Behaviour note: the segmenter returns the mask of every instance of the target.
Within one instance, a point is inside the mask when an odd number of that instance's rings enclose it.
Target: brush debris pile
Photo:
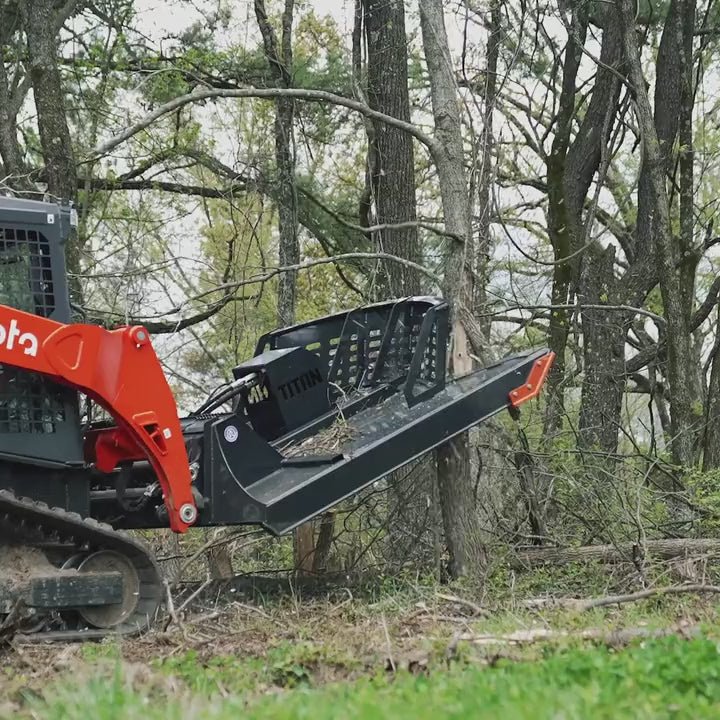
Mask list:
[[[343,418],[338,418],[332,425],[321,430],[316,434],[312,436],[280,448],[280,452],[286,457],[292,457],[326,455],[330,455],[341,452],[343,445],[357,437],[358,431],[354,428]]]

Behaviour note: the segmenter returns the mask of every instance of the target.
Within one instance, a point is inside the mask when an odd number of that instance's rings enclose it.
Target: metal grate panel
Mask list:
[[[0,303],[28,312],[48,318],[55,309],[54,291],[49,243],[40,231],[28,229],[5,228],[0,228]]]
[[[65,421],[64,405],[55,388],[46,383],[41,376],[12,368],[0,366],[0,433],[39,433],[43,434],[56,432],[56,423]]]
[[[38,230],[7,227],[0,227],[0,303],[47,318],[55,311],[55,290],[53,281],[50,248],[47,238]],[[65,421],[65,411],[63,399],[56,385],[35,374],[9,367],[0,366],[0,433],[38,433],[43,434],[56,432],[56,423]]]
[[[423,357],[411,382],[432,385],[445,378],[444,362],[447,331],[439,328],[446,325],[447,309],[442,310],[443,315],[436,314],[429,333],[420,341],[421,329],[426,316],[438,303],[421,299],[409,299],[381,303],[269,333],[259,340],[256,354],[263,350],[282,347],[301,346],[316,354],[329,370],[328,381],[342,394],[361,387],[368,387],[407,376],[414,357],[418,353]]]

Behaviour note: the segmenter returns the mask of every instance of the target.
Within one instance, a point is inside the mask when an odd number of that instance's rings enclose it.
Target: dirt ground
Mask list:
[[[321,598],[305,599],[289,597],[267,601],[222,599],[180,614],[177,622],[162,620],[157,628],[142,637],[89,643],[30,643],[11,639],[2,649],[4,673],[0,674],[0,697],[6,698],[5,713],[21,694],[38,693],[65,676],[85,673],[100,661],[121,662],[149,678],[190,658],[198,670],[212,666],[221,658],[233,658],[244,669],[266,679],[268,667],[292,673],[305,672],[315,685],[403,669],[415,673],[450,664],[460,656],[475,663],[494,663],[499,658],[526,660],[543,651],[539,643],[605,642],[622,644],[635,638],[669,633],[690,635],[704,624],[717,624],[715,599],[704,594],[651,598],[630,603],[580,610],[526,598],[488,607],[478,603],[471,594],[431,588],[415,588],[412,592],[386,595],[377,600],[354,596],[349,590]]]

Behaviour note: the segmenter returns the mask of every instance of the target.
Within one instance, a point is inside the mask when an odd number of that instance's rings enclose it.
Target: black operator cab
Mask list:
[[[34,373],[0,365],[0,460],[9,461],[0,465],[0,486],[7,487],[17,485],[28,495],[42,496],[46,493],[35,493],[33,479],[38,467],[53,468],[82,467],[83,460],[77,392],[58,385]],[[0,304],[65,323],[72,321],[66,275],[65,246],[76,223],[76,212],[70,205],[0,196]],[[22,467],[15,466],[14,462],[30,464],[27,476],[15,481],[10,481],[9,476],[25,475]],[[37,481],[50,490],[54,481]],[[62,505],[68,505],[68,494],[63,490]],[[54,490],[47,500],[58,500]]]

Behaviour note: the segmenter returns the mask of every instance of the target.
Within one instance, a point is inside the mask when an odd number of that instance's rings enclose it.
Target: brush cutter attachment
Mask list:
[[[197,469],[196,482],[206,500],[200,519],[201,524],[259,523],[273,533],[283,534],[496,413],[536,395],[553,360],[547,349],[518,355],[446,384],[445,369],[448,334],[448,306],[435,298],[410,298],[362,308],[267,334],[259,340],[256,357],[234,369],[236,388],[235,413],[186,421],[186,435]]]

